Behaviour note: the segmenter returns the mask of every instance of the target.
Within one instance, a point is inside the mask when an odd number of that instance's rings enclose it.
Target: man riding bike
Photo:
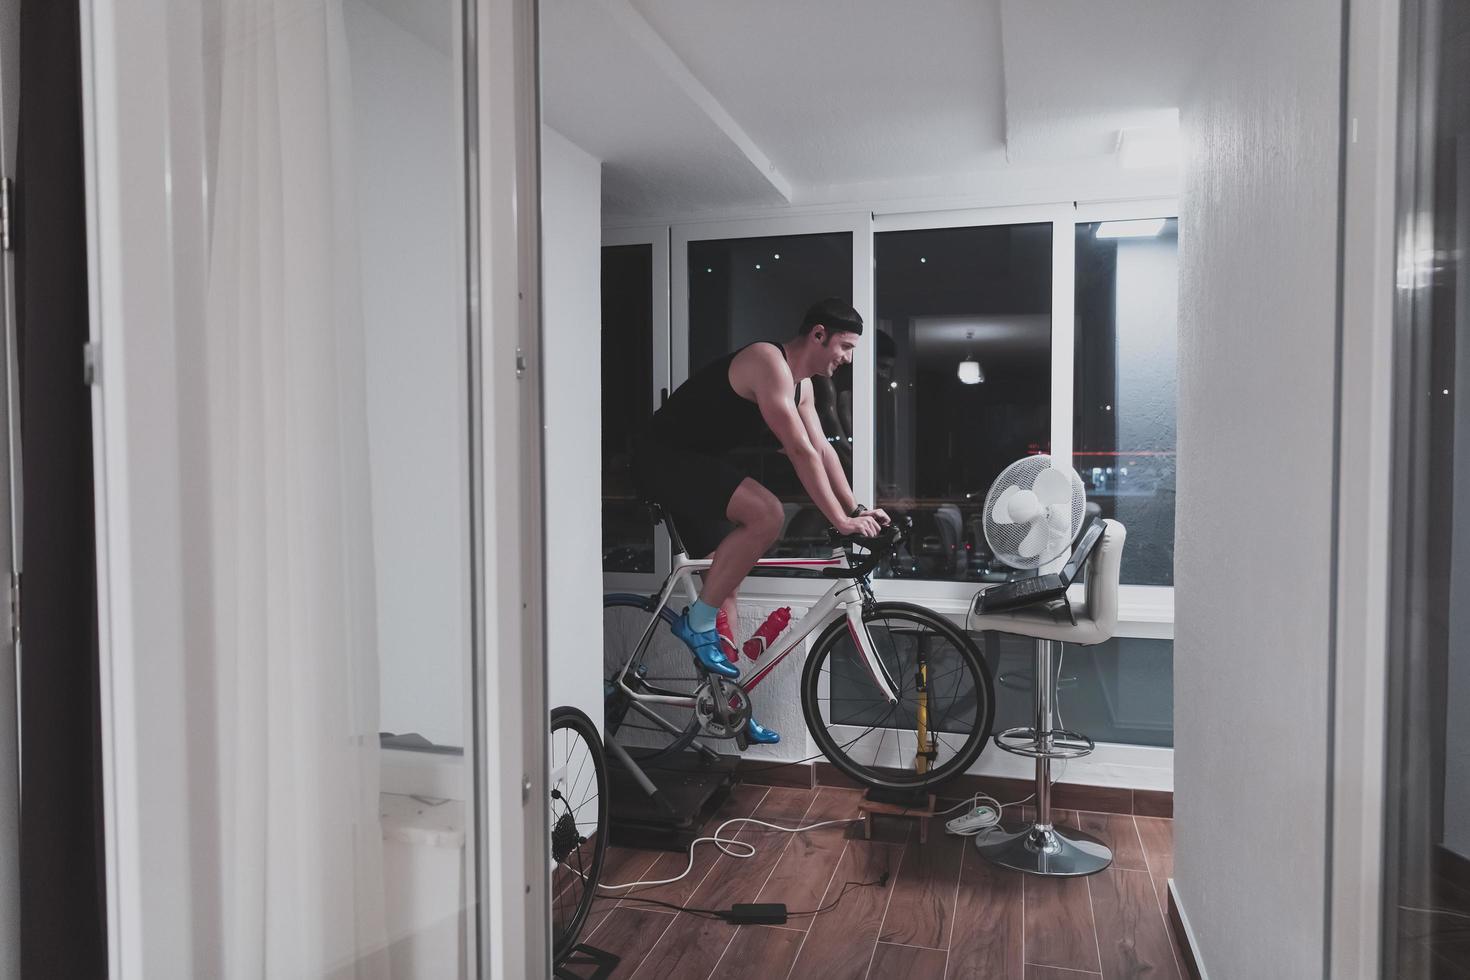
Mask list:
[[[851,361],[864,327],[861,316],[848,304],[834,297],[815,304],[806,312],[797,335],[782,343],[754,343],[721,358],[692,374],[655,413],[634,451],[634,468],[645,492],[671,515],[692,557],[712,556],[712,566],[704,576],[699,597],[677,619],[672,628],[706,670],[732,679],[740,675],[723,650],[717,623],[721,613],[729,624],[738,623],[736,588],[779,537],[785,516],[778,497],[737,465],[733,452],[773,433],[813,503],[840,534],[876,536],[889,517],[881,510],[866,510],[857,504],[838,456],[825,437],[814,402],[813,377],[829,377]],[[751,742],[765,744],[778,743],[780,735],[750,719],[746,735]]]

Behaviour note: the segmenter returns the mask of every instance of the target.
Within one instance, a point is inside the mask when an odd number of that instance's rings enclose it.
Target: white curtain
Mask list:
[[[377,733],[378,688],[363,347],[350,163],[350,83],[340,0],[223,0],[219,56],[221,73],[207,301],[209,478],[216,628],[224,947],[221,952],[226,978],[386,977]]]

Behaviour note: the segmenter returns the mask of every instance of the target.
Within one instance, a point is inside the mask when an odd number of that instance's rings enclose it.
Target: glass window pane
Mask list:
[[[852,302],[852,235],[847,232],[821,234],[701,241],[689,243],[689,373],[736,349],[758,341],[783,342],[796,334],[807,309],[822,298],[837,297]],[[786,511],[786,524],[771,556],[798,556],[831,552],[825,537],[828,522],[811,502],[794,469],[772,435],[766,442],[744,448],[734,455],[739,465],[779,497]],[[816,406],[827,438],[841,459],[850,481],[852,469],[852,367],[844,366],[833,379],[813,378]],[[762,572],[757,574],[810,575],[802,571]]]
[[[1056,654],[1055,675],[1058,679],[1056,707],[1061,727],[1086,734],[1100,742],[1173,747],[1173,705],[1172,640],[1116,637],[1090,648],[1067,644]],[[989,632],[982,634],[984,654],[996,680],[996,731],[1035,724],[1032,679],[1035,672],[1034,641],[1024,637]]]
[[[1036,224],[889,232],[875,235],[877,307],[877,502],[892,514],[912,517],[915,532],[905,550],[880,575],[929,579],[980,580],[1005,577],[1006,569],[993,561],[985,544],[981,512],[986,491],[1005,466],[1025,455],[1047,451],[1050,445],[1052,241],[1051,224]],[[961,363],[979,365],[966,378],[961,380]]]
[[[1129,529],[1122,559],[1121,581],[1128,584],[1173,586],[1176,439],[1177,219],[1171,218],[1156,224],[1105,222],[1076,225],[1076,317],[1075,344],[1074,465],[1084,481],[1089,501],[1098,505],[1103,516],[1115,518]],[[1109,237],[1122,230],[1149,233],[1136,237]]]
[[[631,481],[630,462],[632,439],[651,417],[653,381],[653,311],[652,280],[653,247],[646,243],[602,248],[602,449],[603,471],[603,571],[608,572],[654,572],[654,528]]]

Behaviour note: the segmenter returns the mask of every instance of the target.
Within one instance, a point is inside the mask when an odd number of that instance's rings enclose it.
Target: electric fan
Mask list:
[[[984,534],[992,552],[1004,564],[1017,569],[1039,568],[1063,555],[1080,530],[1085,514],[1085,493],[1081,479],[1071,467],[1056,464],[1047,454],[1022,458],[1008,466],[991,486],[984,505]]]

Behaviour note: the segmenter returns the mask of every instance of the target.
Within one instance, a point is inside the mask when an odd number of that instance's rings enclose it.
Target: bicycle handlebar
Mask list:
[[[902,518],[882,527],[878,536],[871,537],[859,535],[843,535],[830,528],[827,533],[829,541],[835,546],[842,546],[846,552],[850,564],[848,568],[825,568],[822,573],[825,577],[840,578],[863,578],[872,572],[884,558],[890,555],[912,524],[911,518]],[[857,557],[851,552],[854,547],[865,548],[868,554]]]

